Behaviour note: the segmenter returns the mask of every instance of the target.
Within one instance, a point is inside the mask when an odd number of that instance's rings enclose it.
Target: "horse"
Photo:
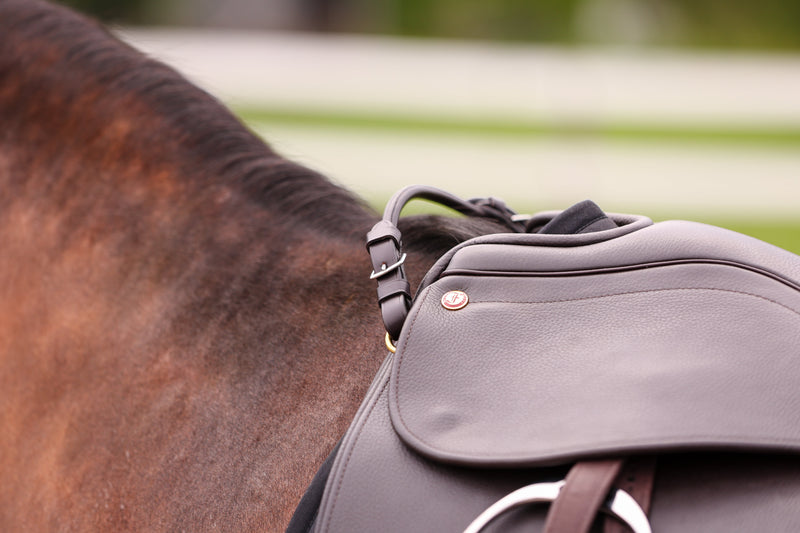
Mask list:
[[[92,19],[41,0],[0,0],[0,379],[0,531],[226,531],[283,531],[309,480],[345,430],[386,353],[363,237],[379,217],[360,200],[315,171],[284,159],[248,129],[219,102],[164,65],[123,44]],[[409,253],[408,274],[417,281],[443,250],[492,226],[488,221],[413,216],[402,227]]]

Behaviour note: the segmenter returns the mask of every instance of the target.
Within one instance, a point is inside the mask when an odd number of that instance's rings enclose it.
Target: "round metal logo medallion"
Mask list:
[[[441,303],[444,308],[450,310],[457,310],[461,309],[467,305],[470,300],[465,292],[457,290],[453,290],[444,294],[441,299]]]

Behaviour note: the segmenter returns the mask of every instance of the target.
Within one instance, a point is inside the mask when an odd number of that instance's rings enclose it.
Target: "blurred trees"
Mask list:
[[[123,23],[193,25],[389,34],[408,36],[574,44],[597,43],[692,47],[771,49],[800,49],[800,2],[795,0],[598,0],[202,0],[61,0],[82,11],[94,14],[105,20]]]
[[[130,24],[145,23],[157,23],[157,21],[145,16],[143,8],[147,0],[61,0],[60,2],[84,13],[91,14],[107,22],[121,22]]]
[[[796,0],[623,0],[396,0],[392,27],[396,33],[404,35],[563,43],[641,44],[698,47],[781,49],[800,49],[800,3]]]

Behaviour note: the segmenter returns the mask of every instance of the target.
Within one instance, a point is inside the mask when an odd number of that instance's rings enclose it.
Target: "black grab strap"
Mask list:
[[[397,226],[402,208],[413,199],[422,199],[437,203],[468,216],[492,218],[506,225],[513,232],[525,231],[523,225],[513,219],[515,213],[500,200],[492,198],[464,200],[442,190],[430,186],[412,185],[397,192],[389,201],[384,212],[383,219],[375,225],[367,235],[367,249],[371,258],[373,272],[370,277],[378,282],[378,299],[386,331],[392,339],[397,340],[411,305],[412,299],[410,286],[406,278],[403,266],[406,256],[402,251],[402,243],[401,234]]]

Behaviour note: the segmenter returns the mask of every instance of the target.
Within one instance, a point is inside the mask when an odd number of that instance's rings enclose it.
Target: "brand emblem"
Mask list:
[[[450,310],[460,310],[468,304],[469,298],[465,292],[457,290],[453,290],[444,294],[441,299],[441,303],[444,308]]]

